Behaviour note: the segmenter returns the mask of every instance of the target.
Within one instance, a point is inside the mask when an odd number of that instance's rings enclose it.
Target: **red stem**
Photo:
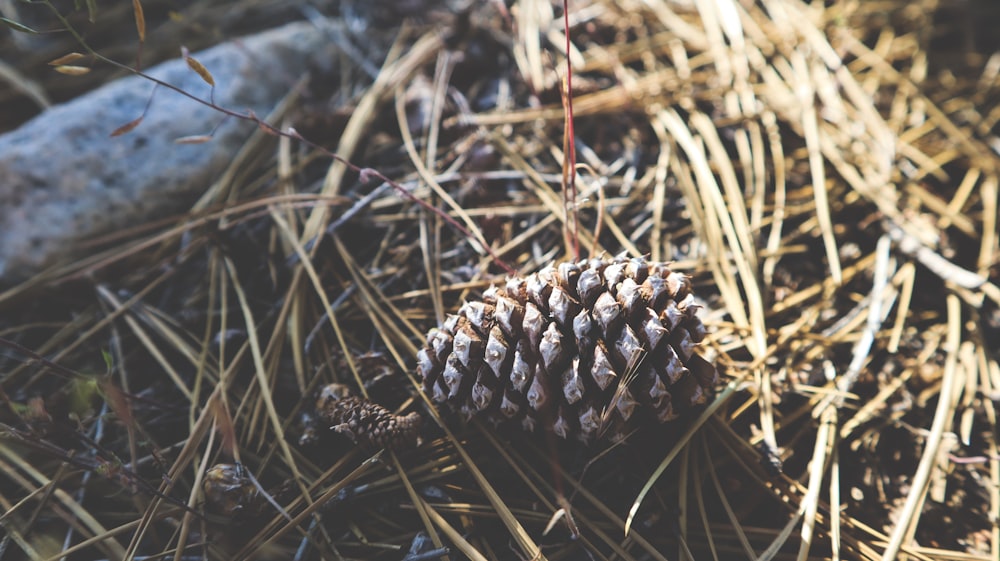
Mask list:
[[[567,214],[567,225],[570,229],[569,234],[572,240],[574,260],[579,260],[580,256],[579,243],[579,227],[577,201],[577,191],[575,181],[575,171],[576,163],[574,117],[572,99],[572,71],[570,59],[570,49],[571,49],[568,0],[563,0],[564,14],[564,28],[566,39],[566,62],[567,70],[565,91],[563,97],[566,114],[564,135],[563,196]]]

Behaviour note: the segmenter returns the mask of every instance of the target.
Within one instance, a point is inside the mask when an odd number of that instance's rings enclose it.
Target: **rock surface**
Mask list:
[[[150,108],[140,126],[125,135],[110,137],[111,132],[141,115],[155,85],[145,78],[134,76],[117,80],[71,102],[51,108],[18,129],[0,137],[0,285],[22,281],[45,268],[81,256],[85,240],[183,210],[212,184],[256,126],[250,122],[231,118],[166,88],[157,88]],[[216,84],[215,103],[238,112],[252,111],[264,118],[304,72],[331,61],[329,39],[309,23],[295,23],[193,54],[211,73]],[[203,99],[209,99],[210,87],[179,58],[150,69],[148,73]],[[208,143],[188,145],[174,143],[180,137],[209,134],[223,120]]]

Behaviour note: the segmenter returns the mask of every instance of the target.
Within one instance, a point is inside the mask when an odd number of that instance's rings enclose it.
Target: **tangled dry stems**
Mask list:
[[[483,245],[523,273],[567,256],[561,183],[563,113],[558,94],[564,32],[547,2],[524,0],[502,15],[491,5],[474,11],[457,49],[432,30],[408,23],[392,39],[378,77],[354,97],[365,75],[345,59],[347,81],[313,84],[312,99],[284,104],[271,122],[291,122],[310,139],[336,141],[335,153],[386,174],[472,231],[468,240],[431,213],[293,141],[260,133],[186,217],[104,241],[104,251],[0,294],[2,335],[73,371],[68,374],[20,355],[2,362],[10,426],[0,459],[5,530],[28,558],[56,558],[64,543],[83,558],[203,552],[211,559],[264,555],[318,557],[320,552],[398,560],[419,531],[473,559],[776,557],[894,558],[899,550],[923,559],[996,558],[999,477],[994,401],[1000,381],[995,342],[998,334],[998,185],[994,127],[998,64],[983,64],[981,73],[930,73],[925,30],[937,4],[836,2],[824,9],[789,0],[741,3],[573,2],[570,61],[575,71],[580,243],[583,253],[645,255],[694,273],[695,291],[707,301],[708,349],[726,369],[727,400],[698,432],[637,434],[623,446],[587,448],[444,422],[417,389],[412,366],[424,331],[504,276]],[[298,419],[319,386],[345,382],[389,408],[421,411],[439,423],[419,449],[364,462],[360,452],[331,436],[315,447],[295,446]],[[240,460],[281,503],[237,530],[199,512],[201,480],[211,464]],[[687,442],[653,487],[626,539],[623,520],[644,483],[678,441]],[[348,116],[320,111],[330,93],[354,109]],[[102,347],[110,350],[110,374],[97,386]]]

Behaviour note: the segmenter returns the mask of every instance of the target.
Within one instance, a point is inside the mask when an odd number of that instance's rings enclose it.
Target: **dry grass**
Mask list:
[[[78,559],[175,558],[402,559],[418,531],[455,559],[897,559],[994,559],[1000,556],[1000,470],[994,402],[1000,390],[997,111],[998,59],[937,70],[927,56],[936,1],[832,2],[826,9],[792,0],[737,2],[598,1],[570,3],[578,161],[579,243],[583,254],[647,254],[691,273],[712,329],[706,352],[718,357],[727,385],[700,422],[637,434],[623,445],[586,447],[442,419],[418,389],[412,365],[425,330],[505,274],[483,247],[522,273],[572,255],[563,234],[567,216],[561,193],[563,113],[558,89],[566,58],[562,19],[543,0],[519,0],[506,15],[492,3],[473,10],[468,30],[450,36],[410,21],[386,42],[385,61],[373,83],[345,56],[343,76],[315,78],[305,100],[291,100],[268,121],[295,128],[364,168],[377,169],[469,230],[470,237],[394,190],[290,140],[256,133],[237,160],[183,217],[98,241],[97,253],[0,293],[0,336],[38,354],[8,345],[1,365],[6,433],[0,456],[5,558]],[[336,379],[388,406],[423,412],[430,421],[422,447],[369,459],[332,435],[300,447],[298,420],[318,386]],[[210,465],[241,461],[282,508],[264,505],[232,522],[204,512],[200,488]],[[330,114],[328,100],[351,109]]]

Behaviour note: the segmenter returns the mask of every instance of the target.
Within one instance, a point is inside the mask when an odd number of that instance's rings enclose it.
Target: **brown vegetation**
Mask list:
[[[976,21],[932,2],[751,2],[571,1],[569,54],[558,7],[541,0],[512,3],[483,2],[457,15],[436,4],[399,26],[369,31],[365,62],[345,54],[340,75],[315,76],[272,119],[357,165],[353,170],[293,136],[256,132],[232,167],[181,217],[99,241],[97,253],[0,293],[3,444],[0,448],[0,520],[12,558],[109,559],[160,554],[178,559],[412,559],[443,547],[471,559],[895,558],[984,560],[1000,556],[1000,464],[994,403],[1000,390],[997,110],[1000,60],[934,43],[953,30],[974,37]],[[590,445],[444,418],[420,389],[414,364],[426,331],[515,270],[525,274],[573,256],[575,241],[583,255],[647,256],[689,273],[709,332],[702,345],[724,373],[715,400],[694,424],[650,426],[619,442]],[[374,454],[324,430],[298,444],[319,388],[336,381],[393,411],[424,415],[421,446]],[[559,85],[568,61],[573,69],[578,195],[567,210],[562,193],[564,115]],[[205,473],[258,502],[230,520],[203,506]],[[130,11],[115,22],[101,25],[135,25]],[[363,69],[371,61],[381,68],[373,80]]]

